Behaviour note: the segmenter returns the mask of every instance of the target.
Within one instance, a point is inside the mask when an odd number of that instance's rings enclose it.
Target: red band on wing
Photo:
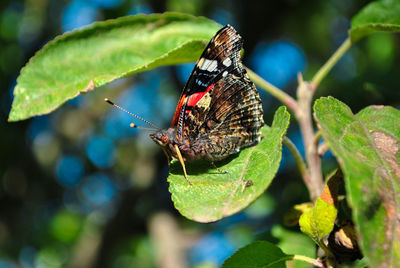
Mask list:
[[[195,93],[191,95],[190,96],[187,103],[187,106],[192,106],[193,108],[207,92],[213,88],[215,84],[213,84],[208,87],[207,87],[206,91],[202,92]]]
[[[176,126],[178,122],[182,107],[183,107],[184,102],[186,98],[186,96],[187,95],[183,94],[180,99],[177,105],[173,119],[171,125],[171,127]]]
[[[207,87],[206,91],[202,92],[195,93],[190,95],[185,105],[187,107],[194,107],[200,100],[203,96],[213,88],[215,84],[211,84],[211,85]],[[172,127],[178,124],[180,113],[181,115],[181,110],[184,104],[184,100],[186,99],[186,95],[183,95],[179,101],[174,115],[173,120],[171,124],[171,128]],[[187,115],[188,114],[191,112],[191,109],[188,109],[185,111]]]

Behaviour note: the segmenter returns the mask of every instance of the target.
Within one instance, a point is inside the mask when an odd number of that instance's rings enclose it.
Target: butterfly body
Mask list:
[[[248,77],[240,61],[240,51],[242,47],[242,38],[231,26],[227,25],[217,32],[204,51],[197,63],[187,83],[184,88],[176,109],[170,128],[161,130],[149,136],[162,147],[169,160],[178,159],[184,168],[185,176],[187,178],[184,162],[202,158],[212,162],[221,160],[232,154],[238,153],[243,148],[255,145],[260,141],[261,134],[260,130],[264,123],[261,101],[254,85]]]

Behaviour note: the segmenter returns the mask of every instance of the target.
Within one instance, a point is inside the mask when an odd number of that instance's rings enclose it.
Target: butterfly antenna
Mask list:
[[[117,108],[123,111],[140,120],[146,123],[154,128],[158,130],[160,130],[160,128],[156,126],[156,125],[148,121],[137,115],[130,112],[118,105],[113,102],[107,98],[105,98],[104,101]],[[135,124],[131,123],[130,126],[134,128],[149,129],[151,128],[145,128],[136,126]]]
[[[131,123],[130,122],[130,127],[133,128],[145,130],[149,130],[154,131],[154,128],[150,128],[139,126],[135,125],[137,124]]]

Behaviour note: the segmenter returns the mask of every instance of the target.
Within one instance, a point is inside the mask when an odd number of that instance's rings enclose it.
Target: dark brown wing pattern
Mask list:
[[[177,135],[179,139],[195,138],[197,135],[187,128],[190,127],[198,127],[197,123],[203,121],[208,114],[210,101],[210,96],[216,83],[231,73],[236,73],[239,54],[242,47],[242,39],[231,26],[227,25],[217,32],[206,48],[197,62],[195,67],[190,76],[187,83],[184,88],[171,126],[176,126],[177,130]],[[197,110],[195,118],[192,113],[193,109]],[[195,128],[194,132],[197,132]]]
[[[166,130],[160,130],[150,136],[155,142],[161,146],[169,161],[173,158],[179,160],[182,166],[185,178],[190,183],[185,166],[185,162],[201,158],[206,158],[212,161],[216,161],[238,152],[242,148],[257,144],[260,140],[260,130],[263,125],[263,112],[260,98],[254,85],[248,77],[241,63],[239,54],[242,47],[242,40],[240,36],[231,26],[227,25],[217,32],[206,48],[196,65],[182,93],[170,128]]]
[[[204,148],[207,152],[207,157],[211,160],[218,160],[224,158],[228,155],[236,153],[242,148],[254,145],[260,141],[260,128],[264,125],[262,107],[260,98],[254,85],[248,77],[245,70],[242,66],[239,54],[242,47],[242,39],[231,26],[226,26],[218,32],[198,62],[202,64],[209,56],[208,60],[217,60],[217,69],[206,86],[212,86],[196,104],[186,116],[183,120],[182,131],[183,137],[188,139],[193,148]],[[212,53],[206,53],[209,48]]]

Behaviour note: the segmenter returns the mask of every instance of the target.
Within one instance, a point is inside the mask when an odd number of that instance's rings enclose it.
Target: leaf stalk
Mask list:
[[[307,167],[305,163],[303,158],[295,145],[289,138],[285,136],[283,139],[283,143],[289,150],[294,157],[297,165],[299,169],[301,175],[305,180],[305,177],[308,177]]]
[[[324,268],[325,267],[323,263],[320,260],[311,258],[303,255],[293,255],[293,258],[291,259],[301,261],[311,264],[316,267]]]
[[[289,95],[285,93],[285,92],[266,81],[255,73],[250,69],[246,67],[245,68],[250,78],[250,79],[262,89],[270,94],[280,101],[282,103],[287,106],[290,110],[295,111],[297,108],[297,103],[295,99],[294,99]]]
[[[329,72],[338,61],[350,48],[352,44],[350,37],[348,37],[334,53],[328,60],[319,70],[314,76],[311,81],[311,84],[316,88],[317,88],[322,80]]]

